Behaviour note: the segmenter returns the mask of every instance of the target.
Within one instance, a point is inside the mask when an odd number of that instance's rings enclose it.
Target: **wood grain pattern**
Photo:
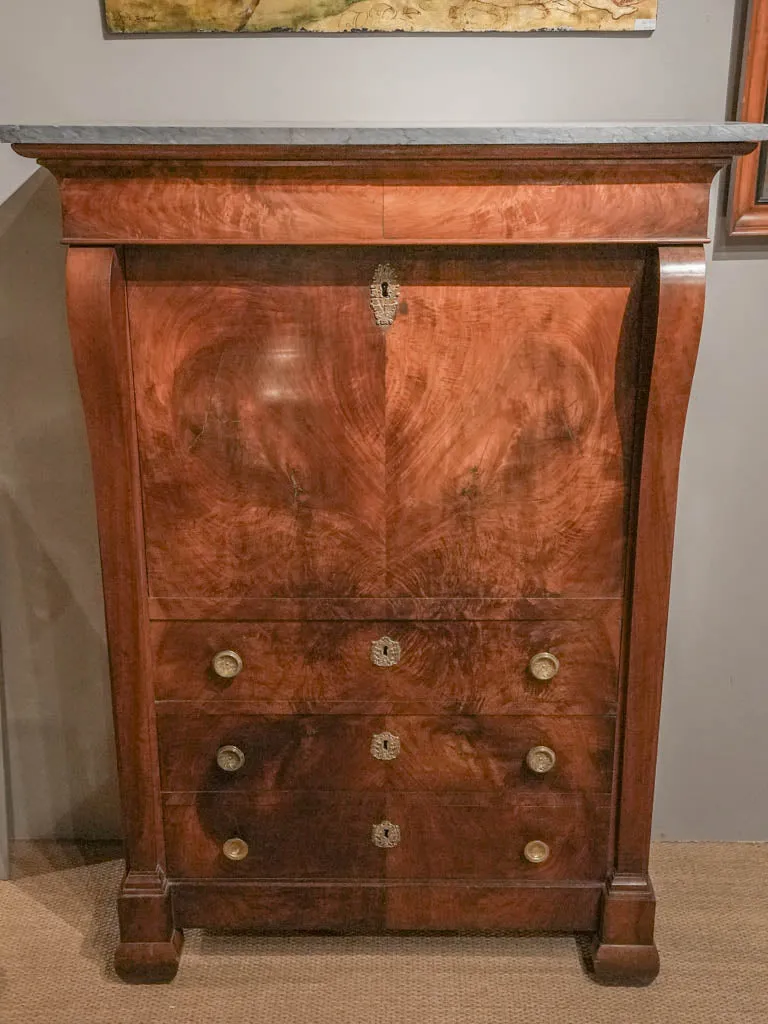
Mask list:
[[[635,242],[669,237],[695,239],[706,235],[709,194],[707,184],[658,182],[629,189],[622,183],[583,181],[577,184],[562,183],[503,186],[496,185],[446,186],[438,191],[428,185],[404,186],[384,186],[384,238],[388,240],[471,241],[481,237],[491,243],[571,242],[576,239],[585,242],[623,239]],[[547,206],[559,212],[555,222],[544,213]]]
[[[351,168],[358,175],[383,176],[387,180],[416,179],[429,182],[432,169],[436,167],[441,184],[446,173],[461,175],[463,180],[482,181],[507,174],[545,177],[551,167],[575,181],[610,175],[626,184],[663,180],[701,181],[707,165],[722,162],[754,148],[754,142],[729,140],[716,142],[640,142],[557,144],[314,145],[297,143],[280,145],[198,144],[15,143],[12,148],[22,156],[35,158],[59,177],[108,176],[183,177],[185,170],[194,169],[195,174],[223,178],[235,170],[248,175],[274,172],[285,180],[295,180],[308,170],[324,181],[337,182],[336,175]]]
[[[623,712],[625,727],[621,753],[616,864],[618,873],[647,874],[666,636],[679,467],[685,421],[699,343],[704,308],[706,263],[703,247],[661,249],[659,253],[657,317],[652,333],[653,355],[649,354],[650,387],[638,426],[642,439],[642,456],[638,455],[639,477],[636,501],[636,541],[633,571],[630,577],[628,631],[625,644],[626,670]]]
[[[163,790],[224,792],[284,790],[397,791],[460,791],[515,790],[534,799],[541,793],[611,793],[614,718],[524,718],[451,716],[435,717],[375,716],[278,716],[210,715],[196,706],[158,705],[159,755]],[[545,745],[556,751],[556,766],[545,775],[537,775],[526,766],[526,753],[536,745]],[[393,760],[377,760],[371,753],[372,738],[386,731],[398,737],[401,753]],[[245,755],[245,766],[233,773],[222,770],[215,761],[218,748],[227,744],[235,744]]]
[[[313,931],[349,933],[371,933],[391,931],[490,932],[543,930],[562,931],[591,931],[596,928],[603,887],[597,883],[559,884],[445,882],[375,882],[313,883],[222,881],[178,882],[171,885],[175,920],[184,928],[238,929],[271,932]]]
[[[255,189],[250,181],[231,181],[225,189],[220,181],[192,180],[167,182],[126,177],[105,182],[97,196],[90,179],[70,178],[64,191],[65,234],[81,238],[95,234],[101,243],[109,240],[137,243],[173,243],[204,239],[221,243],[275,244],[294,243],[355,243],[379,241],[382,237],[382,198],[380,186],[340,185],[331,189],[325,184],[264,184]],[[137,220],[137,212],[143,207],[150,216]],[[195,210],[194,220],[188,215]]]
[[[63,194],[65,234],[73,242],[172,244],[193,241],[203,244],[360,244],[395,240],[404,242],[493,243],[652,241],[693,241],[707,237],[708,183],[649,183],[635,189],[630,204],[616,202],[628,192],[625,184],[531,184],[446,187],[446,195],[434,191],[434,185],[336,185],[332,194],[326,185],[257,183],[235,178],[227,182],[188,179],[184,182],[119,178],[102,182],[96,198],[91,179],[68,178]],[[556,204],[564,216],[553,222],[547,215],[547,210]]]
[[[346,621],[476,621],[611,620],[620,610],[622,600],[613,598],[472,598],[466,597],[414,598],[215,598],[201,597],[188,598],[150,598],[148,604],[150,619],[162,621],[206,620],[239,621],[317,621],[321,622]]]
[[[612,605],[612,614],[603,621],[501,623],[497,622],[373,623],[338,622],[316,623],[152,623],[155,693],[159,700],[195,700],[227,703],[248,702],[250,711],[302,713],[368,713],[537,714],[599,714],[612,712],[616,707],[619,609]],[[384,669],[371,663],[371,643],[386,634],[401,643],[401,662]],[[527,668],[532,655],[549,650],[560,659],[560,672],[547,684],[532,679]],[[219,650],[237,650],[243,661],[243,670],[232,680],[222,680],[211,671],[212,656]]]
[[[174,882],[171,887],[175,919],[185,928],[203,928],[273,933],[308,932],[351,934],[371,934],[383,929],[388,886],[382,882],[335,882],[226,880],[206,879],[202,881]]]
[[[343,251],[333,258],[315,259],[309,250],[211,252],[210,259],[183,249],[170,262],[144,250],[131,250],[129,295],[150,591],[153,595],[340,596],[376,592],[384,577],[384,342],[370,312],[370,279],[376,262],[360,265]]]
[[[352,147],[133,146],[17,145],[17,152],[38,158],[58,176],[62,197],[65,239],[70,242],[175,244],[182,241],[285,244],[376,241],[396,237],[399,241],[503,242],[507,241],[538,242],[652,241],[658,243],[704,241],[707,230],[706,214],[711,180],[733,153],[753,150],[753,143],[705,144],[506,147],[502,146]],[[459,183],[484,189],[471,198],[434,188]],[[468,218],[459,212],[465,200],[483,213]],[[433,187],[434,194],[407,192],[410,183]],[[424,202],[431,215],[420,218],[416,204]],[[446,222],[455,224],[455,232],[446,235]]]
[[[408,306],[387,334],[386,479],[387,593],[396,595],[539,596],[621,596],[625,531],[625,486],[629,471],[630,407],[613,400],[617,373],[626,373],[634,358],[633,314],[643,265],[641,255],[610,248],[596,252],[478,251],[470,260],[461,252],[393,256],[401,281],[401,301]]]
[[[768,0],[751,0],[749,25],[744,48],[743,86],[739,110],[739,119],[747,122],[762,123],[766,122],[766,107],[768,100]],[[764,174],[761,170],[765,157],[765,143],[734,161],[730,215],[731,235],[751,237],[768,235],[768,203],[759,200]]]
[[[631,528],[636,540],[628,583],[628,613],[624,643],[625,670],[621,709],[623,732],[617,751],[617,801],[615,825],[615,866],[609,881],[594,958],[595,976],[606,983],[649,983],[659,972],[659,956],[653,938],[655,899],[648,872],[655,775],[679,467],[685,421],[703,319],[706,263],[703,247],[660,249],[656,279],[647,291],[646,318],[648,342],[644,373],[650,381],[646,400],[639,404],[637,427],[637,477]]]
[[[600,889],[591,883],[568,884],[551,882],[538,885],[529,880],[521,884],[486,885],[467,882],[434,884],[425,881],[418,885],[388,884],[386,889],[385,930],[482,932],[591,931],[598,916]]]
[[[114,963],[122,978],[169,981],[176,973],[183,939],[172,921],[170,900],[162,868],[164,860],[163,836],[160,828],[159,777],[154,726],[150,700],[151,674],[148,670],[147,618],[141,507],[124,275],[118,253],[112,249],[72,249],[67,257],[67,294],[70,334],[87,424],[96,497],[124,836],[126,871],[118,900],[120,939]]]
[[[173,878],[267,878],[428,879],[451,878],[480,879],[526,879],[531,881],[596,880],[605,876],[609,806],[606,798],[539,797],[535,803],[516,802],[507,793],[434,795],[311,792],[297,793],[275,791],[267,794],[243,793],[165,794],[164,815],[169,872]],[[384,850],[372,844],[371,827],[385,819],[400,826],[402,837],[400,845]],[[522,855],[527,841],[541,838],[551,846],[551,858],[543,864],[529,864]],[[249,855],[240,862],[228,861],[220,851],[224,842],[235,835],[249,843]]]
[[[131,251],[129,293],[150,586],[153,597],[250,598],[400,596],[620,596],[622,591],[632,383],[617,403],[613,399],[616,373],[630,374],[636,343],[633,316],[644,261],[640,253],[566,251],[558,253],[423,250],[339,252],[335,250],[225,251],[206,257],[183,249],[170,261],[159,253]],[[401,284],[400,314],[387,334],[376,327],[370,310],[370,284],[376,264],[395,260]]]
[[[67,261],[67,294],[70,334],[87,424],[96,496],[107,632],[120,779],[127,871],[153,873],[162,861],[162,838],[157,833],[159,784],[153,720],[147,686],[151,686],[148,656],[144,553],[130,351],[126,309],[125,281],[118,253],[112,249],[71,249]]]

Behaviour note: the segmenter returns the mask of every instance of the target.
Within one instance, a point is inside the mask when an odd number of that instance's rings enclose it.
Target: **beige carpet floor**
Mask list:
[[[114,849],[31,842],[16,845],[13,880],[0,883],[0,1023],[10,1024],[248,1024],[644,1024],[768,1024],[768,844],[663,844],[655,846],[652,867],[660,902],[657,935],[662,958],[662,975],[647,989],[604,989],[583,972],[574,938],[378,937],[292,937],[225,936],[189,931],[179,976],[170,986],[126,986],[113,975],[110,960],[117,933],[113,899],[122,869]]]

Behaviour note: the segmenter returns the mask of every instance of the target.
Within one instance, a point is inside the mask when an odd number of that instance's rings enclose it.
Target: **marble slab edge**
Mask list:
[[[10,125],[0,126],[0,142],[61,145],[249,145],[356,146],[581,145],[686,144],[768,141],[768,124],[728,122],[708,124],[685,123],[585,124],[545,124],[486,126],[306,126],[212,126],[206,127],[120,126]]]

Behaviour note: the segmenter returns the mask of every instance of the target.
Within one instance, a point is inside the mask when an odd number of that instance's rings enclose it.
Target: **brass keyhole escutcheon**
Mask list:
[[[379,760],[389,761],[395,759],[399,756],[401,748],[400,739],[397,735],[387,731],[374,735],[371,742],[371,753],[373,757]]]
[[[230,650],[224,650],[216,653],[213,658],[211,664],[213,671],[219,678],[226,679],[231,679],[236,677],[243,669],[243,661],[241,657],[237,652]]]
[[[371,659],[374,665],[381,667],[392,667],[399,663],[401,656],[401,647],[399,642],[387,636],[385,636],[371,643]]]
[[[372,826],[372,841],[374,845],[380,848],[394,848],[400,843],[401,837],[401,831],[399,826],[387,820],[386,820]]]
[[[394,268],[388,264],[381,264],[376,267],[370,289],[370,303],[374,316],[376,324],[381,327],[388,327],[392,325],[397,314],[400,291],[400,285],[397,279]]]
[[[534,655],[529,662],[529,670],[531,674],[537,681],[544,682],[548,682],[556,676],[560,668],[560,663],[558,658],[550,652],[541,652]]]

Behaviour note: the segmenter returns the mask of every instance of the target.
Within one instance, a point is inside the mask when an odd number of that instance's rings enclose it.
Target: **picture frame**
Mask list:
[[[735,159],[732,183],[730,211],[730,235],[738,237],[753,237],[768,236],[768,144],[763,143],[750,154]],[[766,123],[768,119],[768,0],[752,0],[746,28],[742,64],[743,71],[738,113],[738,120],[756,123]]]
[[[105,26],[109,35],[208,34],[251,35],[269,33],[484,33],[587,32],[612,33],[649,33],[655,29],[659,0],[103,0]]]

